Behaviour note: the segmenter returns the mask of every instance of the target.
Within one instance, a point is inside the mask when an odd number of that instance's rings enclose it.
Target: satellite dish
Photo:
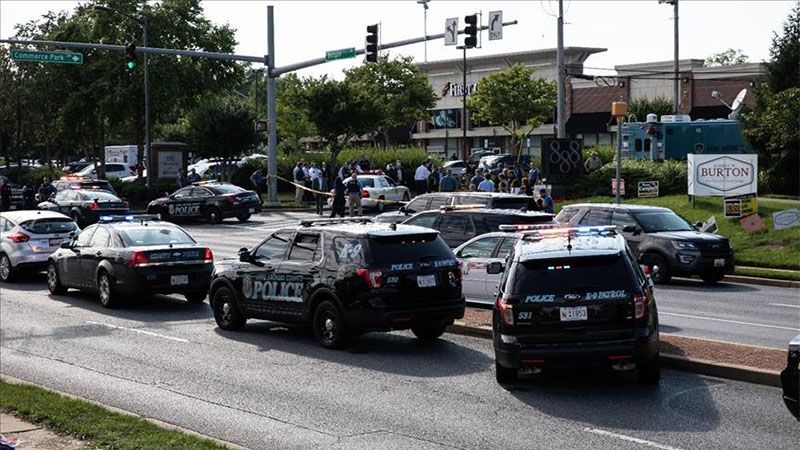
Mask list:
[[[736,119],[739,113],[744,105],[744,100],[747,93],[747,89],[745,88],[740,91],[735,98],[731,106],[732,111],[729,115],[729,119]]]

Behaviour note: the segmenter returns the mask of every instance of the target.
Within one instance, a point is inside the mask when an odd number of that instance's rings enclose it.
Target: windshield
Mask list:
[[[238,186],[232,185],[216,185],[210,188],[218,194],[237,194],[246,191]]]
[[[635,284],[635,280],[622,255],[612,255],[610,256],[601,256],[581,257],[565,259],[549,259],[526,261],[514,266],[513,272],[509,274],[509,294],[516,297],[539,293],[554,294],[577,293],[585,293],[594,291],[625,290],[629,292]]]
[[[75,231],[77,229],[77,225],[71,219],[65,218],[45,218],[43,219],[31,220],[20,223],[20,227],[29,232],[35,234],[40,234],[63,233]]]
[[[182,229],[172,227],[156,228],[152,226],[129,228],[124,230],[119,233],[125,246],[139,246],[158,245],[181,244],[195,244],[196,242],[186,233]]]
[[[634,213],[634,215],[642,227],[645,232],[682,231],[691,231],[695,229],[681,217],[671,211],[645,211]]]

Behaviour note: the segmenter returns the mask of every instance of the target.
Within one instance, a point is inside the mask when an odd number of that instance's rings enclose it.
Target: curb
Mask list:
[[[723,279],[723,281],[727,281],[735,283],[757,285],[790,288],[800,288],[800,282],[796,281],[766,278],[754,277],[739,275],[726,275]]]
[[[108,405],[80,396],[64,392],[32,382],[24,380],[4,374],[0,374],[0,379],[13,384],[34,386],[41,389],[62,395],[66,397],[83,401],[106,409],[113,412],[142,419],[159,427],[210,440],[221,446],[234,450],[248,450],[248,448],[185,428],[153,418],[142,416],[138,414],[112,406]],[[43,428],[48,428],[44,425]]]
[[[780,372],[764,370],[748,367],[688,358],[671,354],[661,354],[661,359],[664,367],[694,373],[773,387],[781,387]],[[492,328],[484,326],[477,327],[456,323],[447,328],[447,332],[454,334],[487,339],[492,339]]]

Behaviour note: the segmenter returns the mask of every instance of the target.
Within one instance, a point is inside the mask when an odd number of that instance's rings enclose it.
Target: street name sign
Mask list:
[[[489,40],[498,40],[502,39],[502,11],[493,11],[489,13]]]
[[[11,49],[11,59],[15,61],[30,62],[54,63],[61,64],[83,64],[83,54],[79,53],[65,52],[47,52],[19,49]]]
[[[326,61],[329,61],[343,59],[354,58],[356,55],[356,48],[346,48],[342,49],[327,51],[325,57]]]
[[[450,18],[446,19],[445,32],[444,42],[446,46],[457,45],[458,25],[458,18]]]

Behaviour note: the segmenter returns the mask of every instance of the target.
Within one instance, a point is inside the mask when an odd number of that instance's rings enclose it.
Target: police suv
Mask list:
[[[658,342],[658,319],[652,284],[621,236],[610,226],[527,231],[510,252],[505,271],[501,262],[492,262],[487,265],[487,273],[502,273],[493,314],[493,333],[496,363],[496,378],[499,383],[515,382],[520,371],[530,374],[552,367],[609,366],[618,370],[636,369],[639,382],[647,384],[657,384],[660,377]],[[507,231],[514,227],[502,227]]]
[[[233,184],[213,182],[199,182],[182,188],[171,194],[153,201],[147,207],[148,214],[158,215],[164,220],[174,220],[202,218],[213,224],[221,223],[225,218],[236,217],[239,221],[246,222],[253,214],[261,212],[261,202],[256,192],[244,189]]]
[[[210,288],[210,302],[217,325],[224,330],[240,330],[249,318],[272,320],[280,322],[311,325],[316,338],[323,347],[332,348],[343,346],[350,337],[364,332],[409,329],[420,339],[437,339],[449,325],[464,315],[465,303],[461,290],[461,274],[458,261],[437,231],[415,226],[373,223],[367,218],[303,220],[299,226],[278,230],[251,250],[241,248],[238,259],[224,260],[216,264]]]

